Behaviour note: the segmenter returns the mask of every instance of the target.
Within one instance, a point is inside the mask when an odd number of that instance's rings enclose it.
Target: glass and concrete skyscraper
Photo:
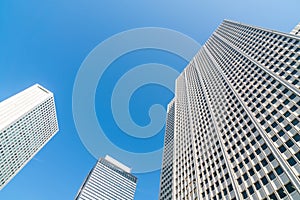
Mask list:
[[[170,145],[166,145],[164,150],[160,199],[205,199],[209,200],[220,199],[300,199],[300,73],[300,37],[294,34],[289,34],[225,20],[202,47],[176,81],[176,94],[169,107],[174,107],[173,127],[167,124],[165,139],[173,131],[173,145],[172,152],[168,151]],[[162,181],[169,178],[163,176],[170,176],[172,180],[172,190],[171,195],[164,195],[166,183]],[[173,154],[172,169],[172,174],[164,167],[170,154]],[[168,112],[167,123],[170,116]]]
[[[172,166],[173,161],[174,135],[174,116],[175,112],[174,107],[174,101],[171,101],[168,106],[167,114],[166,127],[164,142],[163,163],[162,168],[160,193],[159,192],[160,199],[171,199],[172,195],[172,189],[173,169],[173,164]]]
[[[37,84],[29,88],[1,102],[0,103],[0,189],[2,189],[34,156],[58,131],[58,126],[55,107],[53,94],[41,86]]]
[[[98,200],[133,200],[137,182],[137,178],[131,174],[131,169],[114,159],[109,156],[104,157],[106,158],[100,158],[94,167],[88,175],[75,198],[77,200],[89,200],[93,199]]]

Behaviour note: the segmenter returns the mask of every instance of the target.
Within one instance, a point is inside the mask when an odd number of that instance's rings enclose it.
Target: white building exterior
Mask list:
[[[173,131],[173,153],[164,153],[163,162],[169,162],[165,157],[169,154],[173,154],[172,191],[172,196],[160,194],[160,199],[190,199],[194,200],[204,199],[208,200],[223,199],[235,200],[240,199],[300,199],[300,40],[299,36],[225,20],[212,35],[185,69],[176,81],[176,94],[171,104],[174,108],[174,127],[167,125],[166,135]],[[162,181],[165,174],[170,175],[167,168],[162,168]],[[166,183],[161,183],[161,191],[169,191],[164,189]],[[166,145],[164,152],[170,147]]]
[[[75,198],[77,200],[88,200],[92,199],[99,200],[133,200],[137,182],[137,178],[131,174],[131,169],[118,161],[114,159],[109,156],[104,157],[106,158],[100,158],[94,167],[88,175]]]
[[[55,107],[53,94],[41,86],[37,84],[1,102],[0,103],[0,189],[2,189],[35,155],[58,131],[58,126]]]
[[[163,161],[162,166],[162,170],[160,184],[161,182],[159,197],[159,199],[172,199],[172,189],[173,169],[173,158],[174,136],[174,116],[175,112],[174,107],[174,101],[171,101],[168,106],[167,113],[166,127],[164,141]]]
[[[292,34],[300,36],[300,22],[299,24],[295,26],[295,28],[289,33]]]

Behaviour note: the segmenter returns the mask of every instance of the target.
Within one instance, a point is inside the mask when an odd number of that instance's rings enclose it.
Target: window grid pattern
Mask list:
[[[219,85],[219,88],[208,88],[208,91],[215,92],[215,98],[220,98],[211,100],[216,115],[216,119],[220,128],[223,141],[231,163],[231,168],[233,169],[236,181],[243,198],[262,199],[274,196],[279,199],[279,194],[274,193],[274,191],[284,191],[284,183],[290,183],[290,181],[282,171],[279,175],[271,170],[276,169],[282,169],[264,140],[236,97],[233,93],[231,88],[226,83],[216,68],[210,67],[215,65],[211,62],[210,62],[204,66],[200,64],[199,68],[203,77],[203,80],[207,81],[207,85],[212,84]],[[203,60],[198,63],[205,63],[204,59],[208,60],[210,59],[203,49],[201,56]],[[278,183],[282,180],[282,184]],[[204,77],[204,75],[211,78]],[[275,179],[275,184],[273,184]]]
[[[174,176],[173,181],[173,198],[177,200],[184,199],[196,199],[198,195],[197,186],[195,182],[196,178],[196,171],[194,167],[194,160],[192,135],[190,123],[189,110],[187,106],[187,97],[185,79],[184,73],[178,77],[176,85],[175,116],[174,142],[174,157],[173,172]]]
[[[174,129],[174,120],[175,104],[173,100],[168,106],[167,118],[165,134],[164,143],[163,161],[162,166],[161,172],[160,189],[159,199],[162,200],[171,200],[172,198],[172,189],[173,169],[173,159]]]
[[[229,174],[228,168],[225,162],[215,128],[211,114],[209,110],[206,98],[197,72],[195,68],[195,64],[193,61],[185,71],[186,81],[190,108],[191,125],[195,143],[196,157],[196,166],[198,169],[200,190],[202,199],[211,199],[224,198],[233,199],[234,197],[232,183]]]
[[[53,96],[43,102],[24,116],[11,125],[0,132],[0,158],[1,156],[0,165],[0,187],[5,185],[35,154],[40,148],[44,146],[47,142],[58,130],[58,126],[57,122]]]
[[[256,61],[262,66],[268,69],[284,80],[286,83],[295,87],[299,90],[300,88],[300,43],[299,39],[296,39],[290,35],[281,35],[274,33],[271,31],[259,29],[229,21],[224,22],[226,23],[222,23],[215,33],[221,35],[234,45],[239,49],[244,52]]]
[[[264,199],[300,199],[300,90],[299,78],[300,72],[300,38],[296,36],[246,25],[229,21],[224,21],[200,50],[176,81],[174,129],[173,194],[176,199]],[[198,188],[192,187],[196,184]]]
[[[89,174],[81,188],[75,198],[77,200],[88,200],[92,199],[109,200],[113,199],[128,200],[133,200],[136,186],[137,178],[115,166],[111,163],[103,158],[100,158],[96,165]]]
[[[220,57],[217,61],[226,76],[243,100],[245,105],[248,107],[252,114],[257,120],[273,143],[278,148],[283,145],[283,148],[287,147],[288,151],[282,151],[280,155],[284,155],[285,160],[292,159],[292,160],[296,159],[298,163],[288,162],[296,176],[300,176],[300,159],[296,158],[300,150],[300,144],[299,140],[300,126],[299,119],[300,121],[300,98],[288,88],[281,84],[277,79],[266,73],[258,66],[253,63],[233,49],[216,37],[213,36],[211,40],[213,46],[220,46],[219,51],[213,53],[216,57],[222,53],[221,49],[227,48],[227,54],[231,54],[231,56],[225,54],[227,58],[226,64]],[[230,61],[234,59],[234,63]]]

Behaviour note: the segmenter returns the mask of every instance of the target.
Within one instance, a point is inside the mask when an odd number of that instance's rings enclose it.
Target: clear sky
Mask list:
[[[22,170],[0,193],[0,200],[70,200],[74,198],[85,177],[97,160],[86,150],[79,137],[73,120],[72,107],[72,93],[74,81],[78,70],[86,56],[100,43],[113,35],[133,28],[148,27],[161,27],[176,30],[191,37],[201,44],[205,42],[223,19],[228,19],[285,32],[289,32],[300,20],[300,0],[253,0],[249,1],[235,0],[199,0],[195,1],[163,0],[142,1],[138,0],[119,1],[87,0],[60,0],[28,1],[0,0],[0,101],[36,83],[40,84],[53,92],[55,96],[60,131]],[[163,144],[163,130],[153,137],[138,140],[123,134],[114,121],[110,107],[110,99],[114,85],[123,74],[137,65],[154,62],[164,64],[180,71],[186,66],[187,62],[169,53],[150,49],[145,49],[124,55],[110,66],[99,83],[95,97],[96,103],[95,107],[99,121],[108,138],[118,146],[132,152],[147,152],[161,148]],[[138,124],[142,126],[149,124],[148,109],[152,104],[158,103],[166,107],[168,102],[172,99],[173,93],[161,86],[148,84],[136,91],[131,98],[129,108],[133,119]],[[135,200],[158,199],[160,170],[148,173],[136,174],[138,181]],[[126,157],[121,159],[126,165]]]

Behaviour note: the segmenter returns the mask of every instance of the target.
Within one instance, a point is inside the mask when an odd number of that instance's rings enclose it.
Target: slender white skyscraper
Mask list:
[[[75,198],[77,200],[92,200],[90,199],[97,200],[133,200],[137,182],[137,178],[131,174],[131,169],[114,159],[109,156],[104,157],[106,158],[100,158],[94,167],[88,175]]]
[[[174,101],[171,101],[168,106],[167,114],[166,127],[164,141],[164,145],[163,160],[161,178],[161,184],[159,196],[160,199],[172,199],[172,189],[173,169],[173,158],[174,138],[174,116],[175,112],[174,107]]]
[[[41,86],[37,84],[1,102],[0,103],[0,189],[2,189],[35,155],[58,131],[58,126],[55,107],[53,94]]]
[[[209,200],[226,199],[230,200],[249,199],[261,200],[274,199],[300,199],[300,37],[296,35],[299,28],[294,29],[293,34],[284,33],[276,31],[225,20],[202,47],[176,81],[176,94],[169,106],[174,108],[173,126],[169,125],[171,113],[168,113],[165,138],[172,138],[173,148],[165,140],[161,185],[160,199],[174,199],[179,200],[186,199]],[[169,155],[173,155],[172,160],[172,173],[165,166],[169,164]],[[166,185],[172,185],[172,195],[168,195],[171,191],[166,189]],[[172,179],[172,184],[163,181]],[[173,138],[169,133],[173,131]]]

